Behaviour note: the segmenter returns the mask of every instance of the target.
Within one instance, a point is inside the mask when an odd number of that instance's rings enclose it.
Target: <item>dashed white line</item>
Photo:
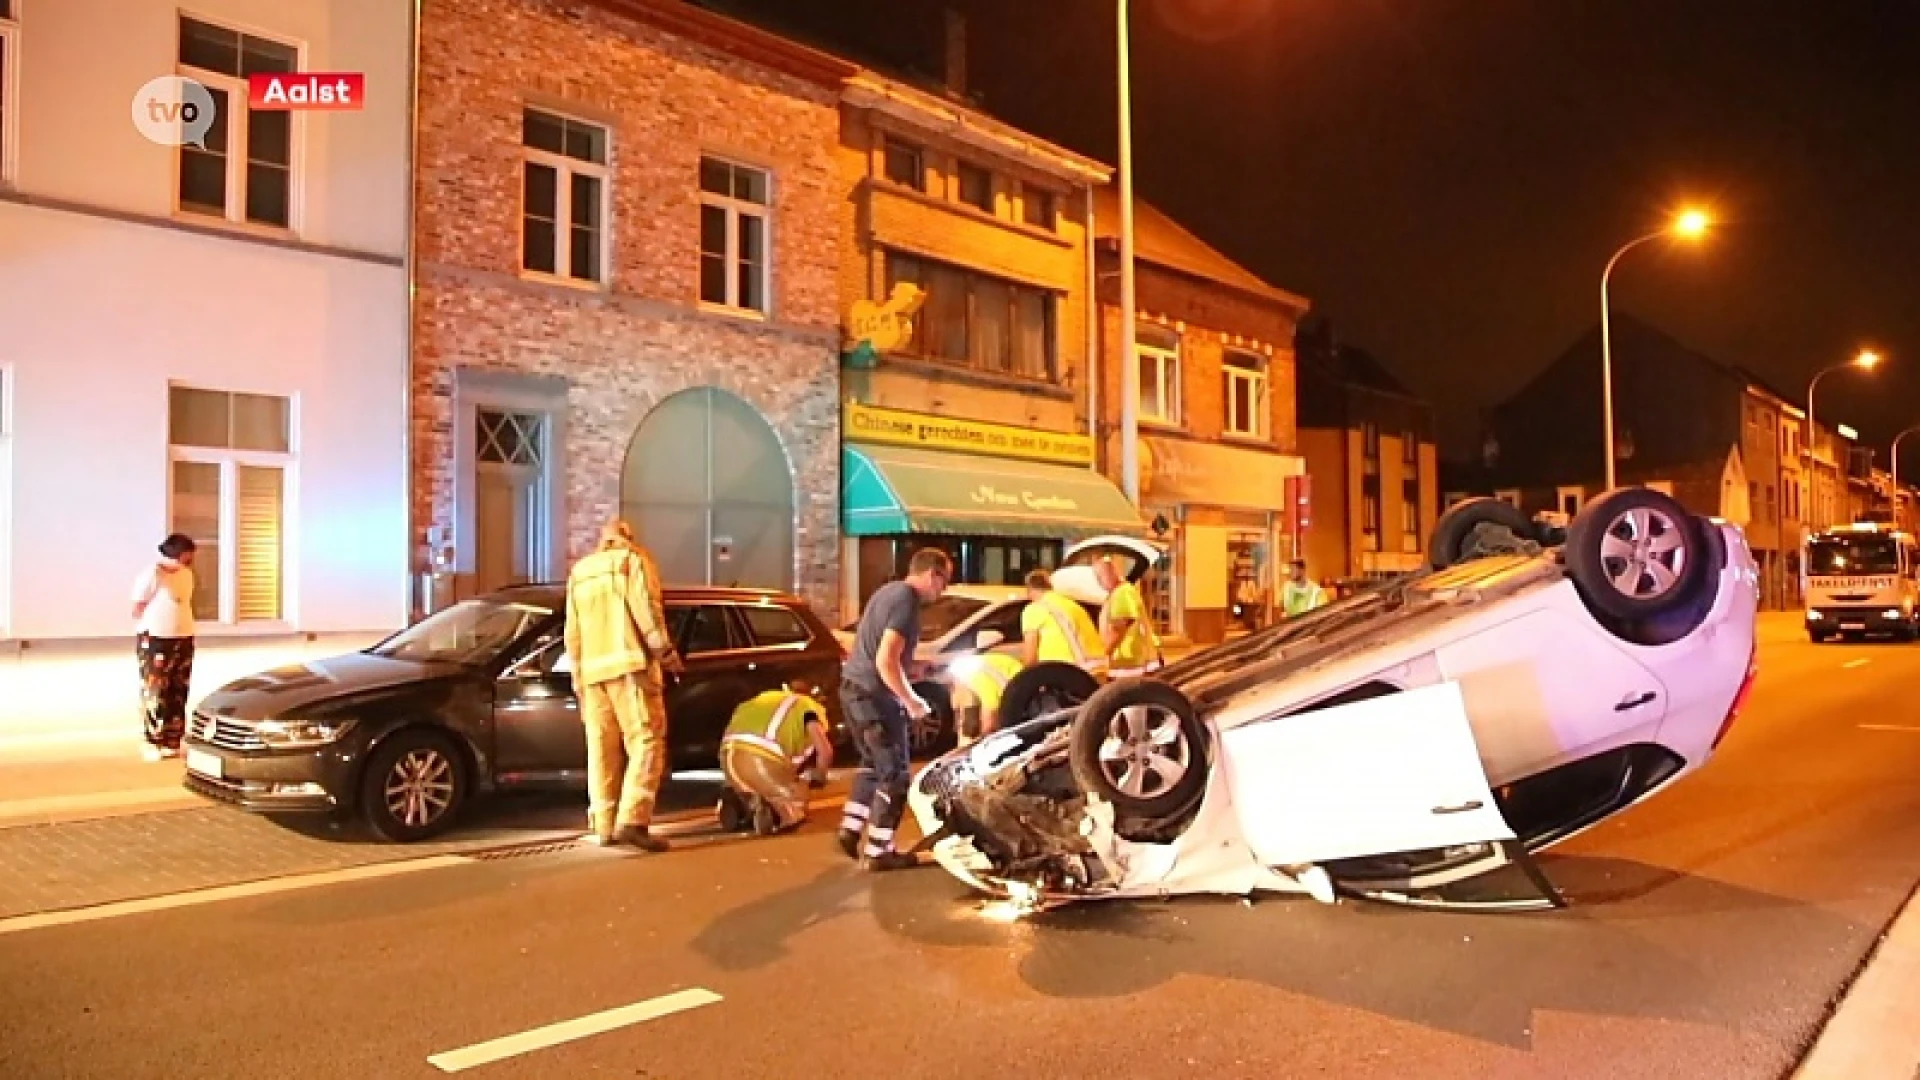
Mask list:
[[[1853,669],[1867,665],[1872,661],[1868,658],[1858,658],[1842,664],[1843,669]]]
[[[1913,733],[1920,733],[1920,726],[1906,725],[1872,724],[1861,724],[1857,726],[1862,730]]]
[[[67,910],[20,916],[0,920],[0,935],[201,905],[233,899],[266,895],[438,869],[472,862],[463,856],[444,855],[259,881]]]
[[[428,1057],[428,1063],[447,1073],[461,1071],[722,1001],[722,996],[706,989],[694,988],[507,1036]]]

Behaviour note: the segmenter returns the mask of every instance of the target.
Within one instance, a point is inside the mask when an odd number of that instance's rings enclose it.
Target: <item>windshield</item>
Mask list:
[[[1855,538],[1827,538],[1810,541],[1808,551],[1808,572],[1813,575],[1849,576],[1898,573],[1898,562],[1895,540],[1888,536],[1863,536]]]
[[[485,599],[468,600],[441,611],[369,650],[373,655],[422,663],[484,664],[495,659],[530,630],[553,615],[552,610],[538,606]]]

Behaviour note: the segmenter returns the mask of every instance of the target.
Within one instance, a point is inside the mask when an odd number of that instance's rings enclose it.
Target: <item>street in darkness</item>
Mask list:
[[[0,1009],[7,1031],[0,1067],[6,1077],[432,1076],[449,1067],[483,1076],[623,1075],[685,1078],[792,1075],[1297,1076],[1786,1076],[1920,875],[1920,710],[1900,691],[1920,674],[1920,652],[1894,645],[1820,647],[1777,633],[1763,643],[1759,688],[1727,743],[1702,775],[1558,849],[1542,861],[1572,904],[1558,913],[1472,916],[1290,899],[1096,902],[1006,922],[941,870],[862,875],[833,851],[826,808],[797,836],[698,843],[660,858],[580,849],[463,861],[420,872],[35,929],[0,922]],[[626,1009],[604,1032],[587,1018]]]

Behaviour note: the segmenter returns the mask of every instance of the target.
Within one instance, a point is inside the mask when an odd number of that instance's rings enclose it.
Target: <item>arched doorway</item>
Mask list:
[[[761,587],[785,590],[793,588],[794,486],[787,458],[775,432],[752,406],[725,391],[699,387],[667,397],[644,419],[631,440],[621,479],[622,513],[654,556],[668,584]]]

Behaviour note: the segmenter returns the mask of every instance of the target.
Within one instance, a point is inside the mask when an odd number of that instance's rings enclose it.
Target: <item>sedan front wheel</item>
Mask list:
[[[391,736],[370,755],[362,780],[361,807],[368,824],[381,836],[394,842],[413,843],[438,835],[453,823],[466,798],[468,784],[463,764],[449,740],[437,733],[422,729],[408,729]]]

